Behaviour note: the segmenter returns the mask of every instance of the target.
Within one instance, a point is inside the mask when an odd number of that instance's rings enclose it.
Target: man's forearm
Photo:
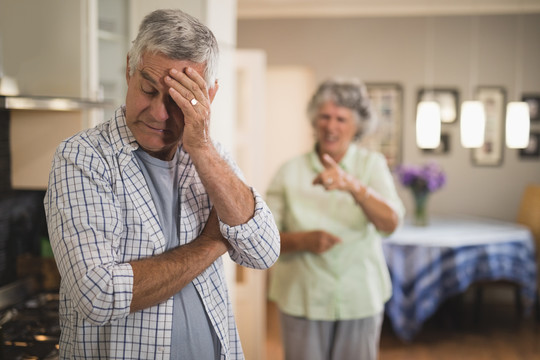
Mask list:
[[[133,296],[130,311],[133,312],[155,305],[164,301],[179,291],[209,266],[218,258],[226,252],[227,248],[225,245],[214,240],[204,239],[198,239],[190,243],[171,250],[158,256],[137,261],[131,263],[134,275]]]
[[[157,256],[135,261],[130,263],[134,274],[133,296],[129,312],[134,312],[161,303],[179,291],[228,250],[227,242],[221,237],[218,220],[213,210],[203,231],[199,237],[190,243],[175,248]]]
[[[215,208],[220,219],[229,226],[234,226],[245,223],[252,218],[255,208],[255,201],[252,193],[250,189],[233,171],[227,162],[221,158],[215,148],[211,146],[203,152],[191,157],[203,184]]]

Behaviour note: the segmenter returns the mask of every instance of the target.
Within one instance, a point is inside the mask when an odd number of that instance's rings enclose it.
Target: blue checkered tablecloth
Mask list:
[[[519,284],[525,309],[530,310],[535,299],[537,274],[534,243],[530,230],[517,224],[483,219],[463,218],[444,219],[435,217],[427,227],[416,227],[406,224],[383,242],[383,248],[392,279],[393,295],[386,305],[386,313],[397,336],[406,341],[411,341],[421,329],[424,322],[433,315],[443,301],[450,297],[463,292],[476,281],[497,280],[503,279]]]

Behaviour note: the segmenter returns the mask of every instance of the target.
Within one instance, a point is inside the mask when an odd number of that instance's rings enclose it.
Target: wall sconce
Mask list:
[[[420,101],[417,107],[416,130],[416,140],[418,148],[427,149],[433,149],[438,147],[440,143],[441,131],[441,113],[439,104],[434,101]]]
[[[506,144],[508,148],[515,148],[513,149],[525,148],[528,146],[530,125],[529,107],[526,102],[510,102],[507,104],[506,117]]]
[[[478,148],[482,146],[484,142],[485,128],[486,118],[483,103],[479,101],[464,101],[461,106],[460,128],[461,132],[461,143],[464,148]]]

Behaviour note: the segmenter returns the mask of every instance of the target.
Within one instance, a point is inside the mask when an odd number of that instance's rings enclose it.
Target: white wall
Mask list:
[[[454,87],[459,91],[461,100],[470,96],[471,18],[466,16],[436,16],[430,17],[409,17],[325,19],[239,20],[237,48],[258,48],[266,51],[268,66],[304,66],[314,70],[316,83],[332,75],[359,77],[367,82],[393,82],[401,84],[404,90],[403,133],[403,162],[419,164],[433,159],[440,163],[448,173],[448,185],[433,196],[429,205],[433,213],[458,213],[485,216],[506,220],[515,220],[521,193],[528,182],[540,182],[540,160],[521,160],[517,150],[505,149],[501,167],[475,167],[471,161],[471,151],[460,146],[459,122],[443,125],[443,130],[451,134],[450,153],[442,155],[426,155],[415,146],[414,121],[417,92],[426,82],[426,65],[433,65],[433,84],[439,87]],[[477,82],[471,85],[496,85],[505,87],[510,100],[518,97],[523,92],[540,93],[540,41],[540,14],[523,15],[500,15],[478,16],[478,57]],[[433,64],[426,64],[426,32],[428,20],[434,24],[431,29],[434,42]],[[407,208],[411,210],[412,202],[410,194],[398,185]],[[523,54],[516,53],[518,35],[522,35]],[[520,66],[522,76],[516,79],[516,65]],[[540,131],[540,124],[532,124],[531,130]],[[517,30],[520,20],[523,26],[522,34]],[[299,104],[302,109],[307,104]]]
[[[265,178],[260,190],[265,192],[273,176],[280,166],[292,156],[303,154],[312,148],[313,131],[308,121],[303,121],[305,116],[305,105],[309,100],[312,89],[315,85],[311,69],[297,66],[269,66],[267,73],[267,85],[266,90],[269,100],[274,99],[278,100],[269,102],[266,111],[265,141],[258,143],[265,146],[264,169]]]

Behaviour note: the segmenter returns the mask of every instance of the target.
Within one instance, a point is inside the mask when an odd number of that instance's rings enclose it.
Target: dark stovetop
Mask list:
[[[58,359],[58,342],[60,334],[60,330],[58,318],[58,294],[53,294],[44,293],[31,298],[2,312],[1,316],[3,324],[1,328],[1,336],[2,334],[0,359],[19,360],[27,359],[46,360]]]

